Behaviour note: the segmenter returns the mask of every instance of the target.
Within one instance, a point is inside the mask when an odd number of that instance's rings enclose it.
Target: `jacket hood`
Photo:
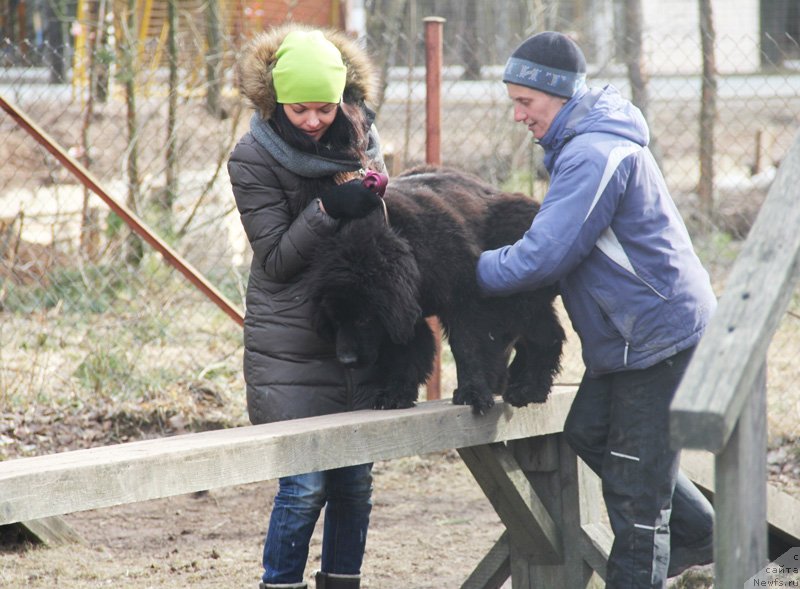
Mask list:
[[[276,53],[287,34],[294,30],[311,31],[313,27],[291,23],[260,34],[249,43],[237,65],[240,91],[264,120],[269,119],[273,113],[277,103],[272,74],[276,61]],[[347,71],[344,94],[344,100],[349,103],[371,102],[376,95],[377,75],[368,55],[357,43],[342,32],[330,29],[317,29],[322,31],[326,38],[339,49]]]
[[[639,109],[621,96],[617,89],[609,85],[602,88],[583,88],[563,107],[556,117],[547,133],[539,142],[546,151],[560,150],[563,145],[577,135],[588,133],[606,133],[616,135],[642,146],[647,146],[649,142],[649,131],[645,118]]]

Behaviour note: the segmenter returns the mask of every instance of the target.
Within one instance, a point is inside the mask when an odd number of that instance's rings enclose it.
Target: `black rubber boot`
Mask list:
[[[360,589],[360,575],[342,575],[325,573],[319,570],[315,575],[316,589]]]

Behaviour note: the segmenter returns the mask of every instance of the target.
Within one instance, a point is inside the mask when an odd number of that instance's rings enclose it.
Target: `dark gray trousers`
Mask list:
[[[668,426],[669,406],[691,357],[692,350],[686,350],[648,369],[627,371],[596,377],[584,376],[566,421],[564,432],[571,447],[602,480],[604,498],[615,538],[608,564],[606,589],[665,588],[671,546],[692,546],[710,537],[713,530],[713,508],[689,479],[679,471],[679,453],[670,450]]]

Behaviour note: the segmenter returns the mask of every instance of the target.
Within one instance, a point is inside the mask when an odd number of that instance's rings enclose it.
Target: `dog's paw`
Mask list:
[[[503,399],[515,407],[523,407],[531,403],[542,403],[546,401],[549,395],[550,387],[532,386],[528,384],[518,383],[511,383],[503,394]]]
[[[494,400],[491,394],[483,394],[473,388],[467,387],[459,387],[454,391],[452,401],[454,404],[467,405],[471,405],[475,414],[484,415],[494,406]]]
[[[415,406],[415,398],[408,395],[399,395],[389,389],[382,389],[377,392],[373,402],[373,408],[382,410],[391,409],[401,409],[410,408]]]

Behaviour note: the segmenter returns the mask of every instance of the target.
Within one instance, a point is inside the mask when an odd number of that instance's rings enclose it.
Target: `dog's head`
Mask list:
[[[419,270],[410,245],[386,226],[366,221],[349,224],[320,246],[309,273],[314,326],[318,333],[336,344],[337,357],[341,363],[350,367],[366,367],[375,364],[382,342],[387,339],[400,344],[408,342],[414,334],[414,327],[422,314],[418,299],[420,282]]]

